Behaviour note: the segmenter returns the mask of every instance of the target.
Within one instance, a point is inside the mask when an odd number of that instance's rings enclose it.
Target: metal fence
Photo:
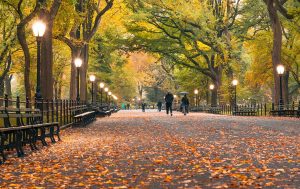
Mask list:
[[[195,106],[194,106],[189,109],[193,112],[204,112],[217,114],[228,115],[238,115],[267,116],[282,116],[295,117],[299,117],[300,111],[300,102],[291,102],[293,103],[282,105],[276,105],[273,103],[269,104],[265,103],[258,104],[240,105],[235,106],[227,105],[221,105],[214,107],[205,105]]]

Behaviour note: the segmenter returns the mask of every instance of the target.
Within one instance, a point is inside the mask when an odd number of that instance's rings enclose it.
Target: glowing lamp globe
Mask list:
[[[283,75],[283,74],[285,71],[285,67],[282,65],[278,65],[276,68],[277,72],[279,75]]]
[[[101,89],[105,87],[104,86],[105,84],[101,82],[99,85],[99,86]]]
[[[233,85],[236,86],[238,85],[238,80],[234,79],[232,82]]]
[[[199,92],[196,88],[194,91],[194,95],[195,93],[197,95]]]
[[[78,58],[77,57],[74,61],[75,66],[78,68],[82,66],[82,59]]]
[[[33,34],[35,37],[42,37],[44,34],[46,29],[46,25],[40,20],[38,20],[34,22],[32,26]]]
[[[89,79],[90,79],[91,82],[94,82],[96,79],[95,75],[90,75]]]

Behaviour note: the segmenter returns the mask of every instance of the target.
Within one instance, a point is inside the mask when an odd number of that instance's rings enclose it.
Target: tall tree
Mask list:
[[[180,65],[196,70],[200,73],[205,75],[210,78],[218,90],[221,86],[222,72],[223,68],[230,69],[229,63],[235,58],[231,53],[232,46],[231,43],[230,31],[234,25],[237,15],[238,17],[239,0],[234,4],[229,1],[195,1],[180,3],[174,3],[166,0],[158,2],[145,0],[135,4],[139,9],[134,8],[135,12],[133,18],[134,21],[129,24],[129,31],[135,34],[133,39],[134,43],[134,47],[139,46],[143,50],[159,54],[163,57],[170,59]],[[217,104],[217,95],[218,91],[215,89],[212,95],[213,100],[213,104]],[[199,10],[194,15],[189,12],[195,9]]]
[[[81,80],[81,87],[80,91],[81,91],[80,95],[82,100],[86,100],[87,87],[86,86],[87,81],[86,80],[86,76],[88,65],[88,51],[89,47],[88,45],[91,40],[96,33],[100,25],[102,17],[106,12],[112,8],[114,0],[106,0],[94,2],[93,0],[78,0],[75,6],[75,9],[78,15],[84,15],[80,20],[74,20],[74,24],[68,34],[67,36],[64,30],[63,32],[55,37],[64,42],[70,47],[72,56],[71,65],[70,91],[70,98],[75,100],[76,96],[76,69],[74,64],[74,60],[80,57],[84,61],[81,70],[80,68]],[[102,4],[104,1],[106,5],[102,6]],[[80,17],[76,17],[77,19]]]
[[[31,94],[30,75],[30,64],[31,62],[30,57],[30,53],[26,37],[26,26],[36,15],[39,11],[42,3],[44,3],[44,0],[36,0],[34,8],[29,14],[25,15],[24,11],[22,6],[24,2],[23,0],[15,1],[5,0],[1,0],[9,6],[14,10],[19,21],[17,24],[17,36],[19,43],[20,44],[24,54],[25,67],[24,76],[24,82],[26,97],[31,98]]]
[[[272,60],[273,65],[274,85],[274,91],[275,89],[274,97],[274,101],[275,103],[279,102],[280,94],[280,86],[279,77],[277,73],[276,68],[278,65],[282,63],[281,57],[282,49],[282,26],[278,12],[279,13],[288,19],[293,19],[294,17],[293,15],[289,14],[284,5],[289,0],[264,0],[265,4],[266,4],[270,20],[271,26],[273,33],[273,39]],[[288,82],[289,72],[287,69],[287,74],[285,74],[285,76],[283,80],[283,98],[285,103],[288,103]]]

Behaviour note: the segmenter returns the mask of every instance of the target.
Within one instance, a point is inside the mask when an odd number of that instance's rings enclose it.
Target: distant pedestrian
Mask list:
[[[127,106],[127,110],[130,110],[130,104],[128,102]]]
[[[121,109],[124,110],[126,110],[126,106],[125,103],[122,103],[121,105]]]
[[[171,117],[173,115],[172,112],[172,105],[174,98],[173,94],[169,92],[168,92],[165,97],[166,107],[166,112],[168,115],[170,111]]]
[[[162,108],[162,102],[160,101],[158,101],[157,104],[158,111],[161,112]]]
[[[184,114],[185,116],[188,112],[189,106],[189,99],[188,99],[186,94],[185,94],[181,101],[181,105],[182,111]]]
[[[142,112],[145,112],[146,107],[146,103],[142,102],[141,106],[142,104]]]

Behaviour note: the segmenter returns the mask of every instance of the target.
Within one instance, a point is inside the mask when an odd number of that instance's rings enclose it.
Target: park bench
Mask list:
[[[257,115],[257,111],[255,107],[237,107],[237,108],[233,110],[233,115],[240,116],[255,116]]]
[[[97,117],[102,117],[111,116],[111,114],[115,112],[115,109],[110,109],[108,105],[104,106],[96,105],[98,106],[94,106],[93,108],[94,112],[95,110],[96,112]]]
[[[73,117],[73,125],[76,126],[84,126],[90,123],[96,119],[96,111],[88,111],[88,107],[85,105],[78,105],[80,106],[75,106],[71,108],[71,112]]]
[[[4,127],[0,127],[0,154],[4,162],[6,159],[5,150],[9,151],[15,149],[19,158],[25,155],[24,153],[23,146],[29,144],[32,150],[37,150],[36,143],[39,139],[45,147],[48,144],[44,138],[49,137],[53,143],[55,142],[54,135],[56,135],[60,141],[59,131],[60,131],[58,122],[48,123],[43,123],[42,119],[42,115],[39,109],[28,109],[30,108],[23,109],[7,107],[0,107],[0,120],[4,122]]]

